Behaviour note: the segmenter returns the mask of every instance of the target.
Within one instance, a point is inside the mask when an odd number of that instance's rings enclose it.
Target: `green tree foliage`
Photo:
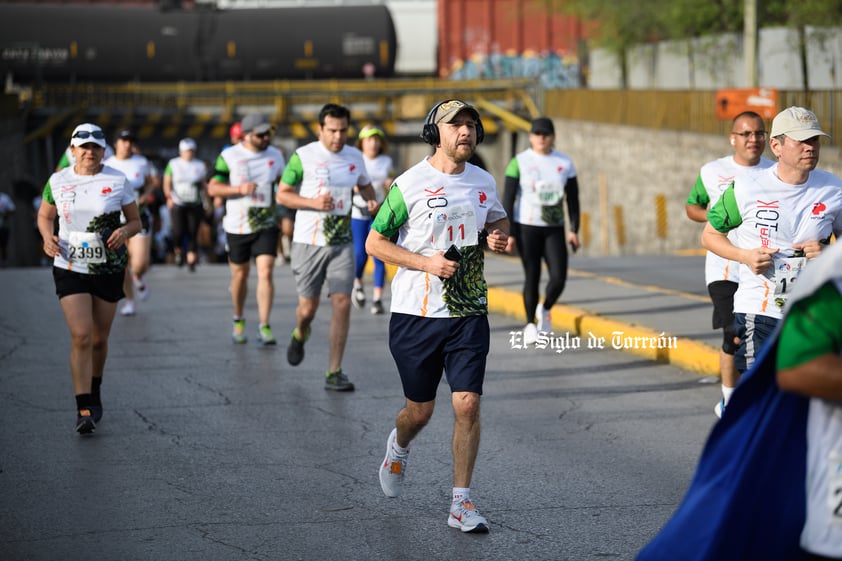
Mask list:
[[[627,52],[633,46],[655,41],[689,39],[727,32],[742,32],[745,0],[540,0],[550,7],[592,23],[590,29],[591,45],[605,49],[616,55],[623,73],[623,83],[626,83]],[[792,27],[798,31],[799,43],[797,47],[805,58],[806,51],[806,26],[829,27],[842,25],[842,0],[756,0],[758,28],[779,26]]]

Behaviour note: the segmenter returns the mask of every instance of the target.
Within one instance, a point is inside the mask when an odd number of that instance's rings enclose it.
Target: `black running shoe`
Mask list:
[[[99,405],[94,405],[90,406],[90,410],[92,415],[92,418],[95,423],[99,423],[103,415],[103,408],[101,404]]]
[[[92,411],[89,409],[80,409],[77,413],[76,431],[81,435],[88,435],[93,433],[96,427]]]
[[[304,348],[304,344],[309,337],[310,333],[309,327],[307,335],[303,341],[298,339],[297,335],[298,331],[296,327],[293,331],[287,351],[287,358],[289,365],[296,366],[302,362],[305,354]]]
[[[341,369],[339,371],[326,374],[325,389],[333,391],[354,391],[354,384],[350,382],[349,378],[345,375]]]

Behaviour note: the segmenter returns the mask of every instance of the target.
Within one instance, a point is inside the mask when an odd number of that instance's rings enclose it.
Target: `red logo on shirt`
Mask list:
[[[487,199],[487,195],[484,192],[480,191],[479,194],[479,202],[480,204],[484,204]]]
[[[104,187],[103,189],[102,187],[101,193],[102,195],[106,195],[112,192],[112,188],[110,187]]]
[[[812,211],[813,216],[814,215],[818,215],[823,212],[826,211],[827,208],[825,204],[821,202],[817,202],[819,203],[814,203]]]
[[[269,160],[268,162],[268,166],[271,168],[272,166],[273,168],[274,162],[273,160]]]
[[[355,164],[350,164],[350,172],[353,172],[355,169],[356,168]]]
[[[564,170],[564,167],[562,166],[558,166],[557,168],[557,172],[560,173]]]

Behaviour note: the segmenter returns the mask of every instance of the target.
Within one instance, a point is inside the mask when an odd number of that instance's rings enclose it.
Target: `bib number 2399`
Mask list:
[[[98,234],[93,232],[71,232],[69,240],[69,260],[80,263],[104,263],[106,260],[106,255],[103,243]]]

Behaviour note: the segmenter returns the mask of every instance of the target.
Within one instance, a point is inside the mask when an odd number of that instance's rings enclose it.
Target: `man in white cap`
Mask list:
[[[782,317],[782,309],[800,273],[810,260],[818,256],[829,243],[832,235],[842,236],[842,180],[828,172],[816,169],[819,159],[821,136],[830,137],[821,128],[815,114],[802,107],[791,107],[779,113],[773,120],[770,147],[778,163],[758,173],[738,175],[709,211],[701,240],[705,248],[724,258],[740,263],[739,286],[734,296],[735,332],[740,341],[735,354],[735,366],[740,374],[751,368],[764,343],[772,333]],[[727,235],[733,229],[736,233],[732,242]]]
[[[269,323],[274,294],[273,271],[279,233],[275,205],[275,189],[285,167],[284,155],[270,144],[274,129],[266,117],[259,114],[249,114],[242,121],[243,140],[223,150],[214,165],[213,175],[208,186],[209,196],[226,198],[226,209],[223,225],[228,243],[228,255],[232,278],[230,290],[234,308],[232,339],[235,344],[246,343],[244,309],[251,261],[254,257],[258,273],[257,298],[259,320],[258,343],[265,345],[276,345]]]

